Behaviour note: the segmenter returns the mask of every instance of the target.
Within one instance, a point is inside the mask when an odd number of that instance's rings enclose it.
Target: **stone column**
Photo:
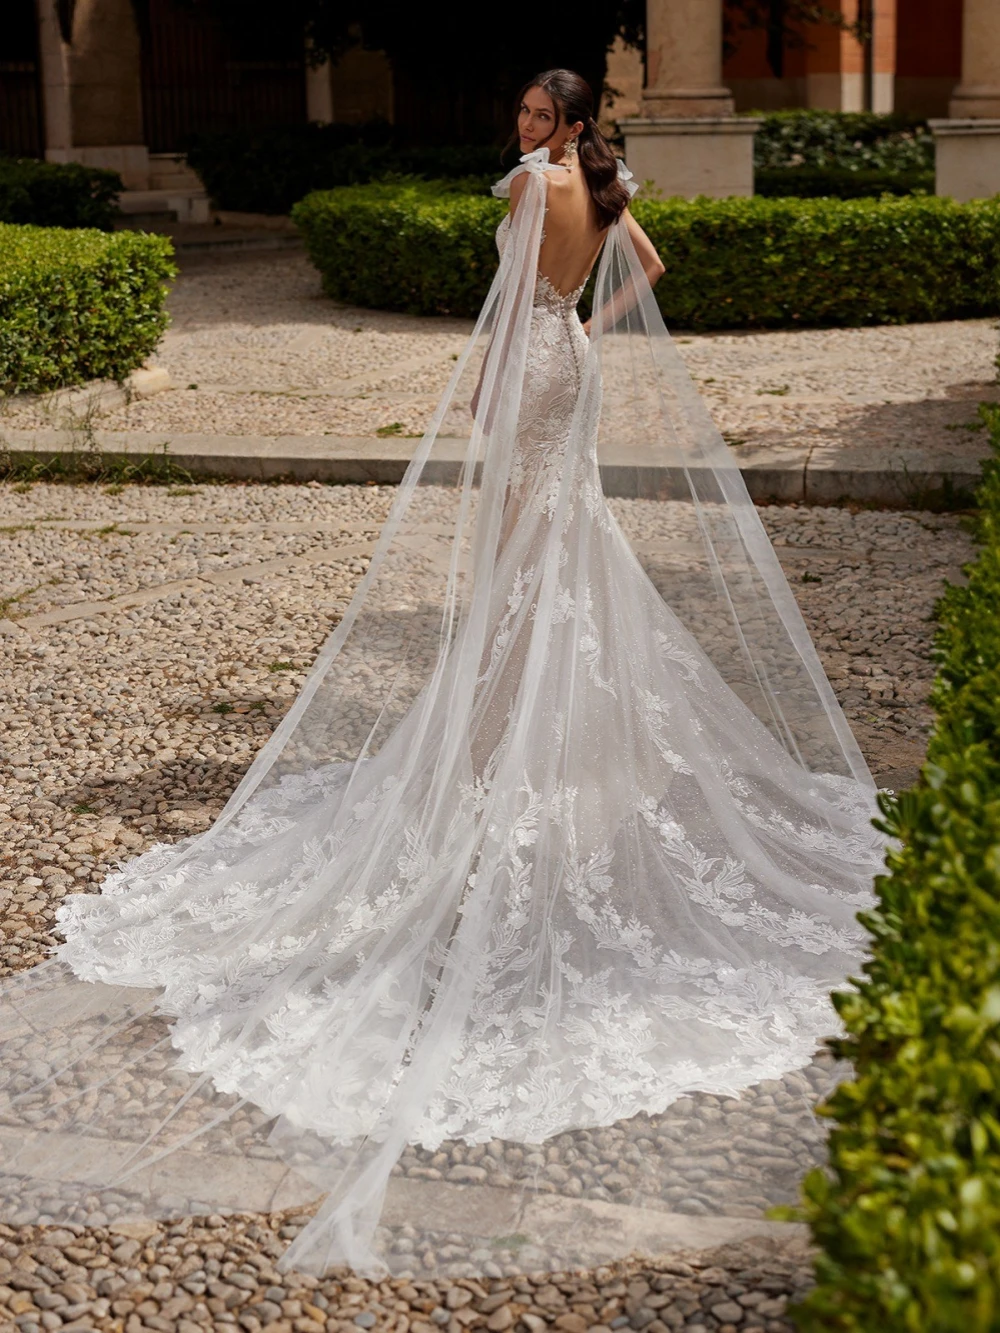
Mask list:
[[[53,161],[53,154],[63,153],[71,148],[73,141],[69,62],[69,46],[62,38],[55,0],[37,0],[37,13],[45,148],[46,158]]]
[[[953,93],[949,108],[949,119],[1000,119],[1000,4],[995,0],[963,0],[962,70],[961,81]]]
[[[951,196],[961,201],[1000,194],[1000,4],[995,0],[963,0],[962,75],[949,106],[949,119],[930,121],[936,143],[936,194]]]
[[[626,161],[639,184],[649,181],[665,196],[724,196],[753,194],[753,136],[759,121],[733,116],[734,103],[730,91],[722,84],[722,0],[647,0],[647,42],[646,81],[639,118],[619,121],[626,142]]]
[[[734,108],[731,92],[722,83],[722,0],[646,0],[646,85],[642,97],[644,118],[667,118],[701,116],[732,116]]]
[[[131,0],[77,0],[73,13],[72,39],[66,52],[71,129],[69,142],[57,143],[47,134],[46,156],[53,161],[74,161],[119,171],[128,190],[143,190],[149,188],[149,155],[143,134],[140,65],[140,43]],[[49,0],[43,0],[39,7],[40,37],[44,39]]]
[[[330,124],[334,117],[333,106],[332,67],[329,59],[325,59],[319,64],[313,63],[312,54],[307,45],[305,70],[307,119],[310,123],[323,124]]]

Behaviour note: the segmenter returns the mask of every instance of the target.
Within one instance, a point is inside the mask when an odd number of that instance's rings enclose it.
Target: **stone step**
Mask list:
[[[126,190],[119,198],[119,209],[122,216],[134,225],[141,219],[171,220],[183,223],[208,223],[210,218],[210,206],[208,196],[200,186],[196,190],[189,187],[172,189]]]
[[[196,172],[188,165],[184,154],[176,153],[164,153],[149,155],[149,188],[153,190],[188,191],[203,193],[204,187]]]
[[[418,1216],[429,1229],[440,1232],[461,1230],[488,1243],[513,1233],[528,1232],[534,1242],[561,1248],[567,1241],[581,1251],[581,1261],[593,1266],[633,1254],[660,1256],[763,1237],[781,1243],[808,1239],[805,1225],[726,1214],[701,1216],[643,1207],[484,1186],[393,1177],[388,1183],[382,1220],[389,1226],[411,1223]],[[322,1190],[282,1161],[238,1156],[198,1149],[176,1149],[169,1156],[171,1192],[180,1200],[210,1198],[215,1209],[234,1208],[242,1212],[271,1212],[315,1202]],[[130,1144],[116,1150],[86,1135],[0,1126],[0,1148],[24,1173],[46,1180],[55,1194],[60,1184],[99,1187],[109,1173],[129,1162]],[[134,1187],[141,1192],[156,1167],[133,1168]],[[72,1168],[52,1168],[52,1161],[72,1162]],[[141,1218],[130,1218],[131,1225],[141,1224]]]
[[[835,448],[741,449],[736,460],[754,502],[782,501],[824,505],[851,501],[904,509],[935,507],[939,502],[957,508],[970,504],[988,448],[977,442],[959,449],[901,448]],[[229,479],[395,484],[401,480],[418,442],[414,439],[307,435],[264,436],[96,430],[88,437],[109,457],[133,457],[166,452],[178,465],[193,475]],[[682,469],[645,467],[624,447],[601,458],[602,483],[608,496],[627,497],[683,494],[686,481]],[[68,430],[7,430],[3,437],[9,455],[43,457],[73,450],[77,436]],[[424,476],[448,485],[456,479],[468,445],[466,439],[438,437]]]

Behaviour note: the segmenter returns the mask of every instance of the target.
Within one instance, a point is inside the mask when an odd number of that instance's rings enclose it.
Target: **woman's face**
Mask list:
[[[550,156],[556,158],[556,149],[566,135],[552,132],[557,130],[559,119],[557,108],[548,94],[538,87],[532,87],[525,93],[520,106],[518,117],[518,129],[521,154],[531,152],[544,144],[550,148]]]

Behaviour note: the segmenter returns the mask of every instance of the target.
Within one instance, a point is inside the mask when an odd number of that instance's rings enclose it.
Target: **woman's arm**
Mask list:
[[[527,184],[529,173],[524,171],[513,179],[510,184],[509,199],[510,203],[508,211],[512,222]]]
[[[665,269],[652,242],[627,209],[623,215],[631,239],[644,272],[652,288],[664,273]]]
[[[511,181],[509,197],[510,201],[509,214],[511,225],[527,184],[529,174],[526,170]],[[477,383],[470,404],[471,413],[474,420],[478,420],[478,412],[484,376],[493,342],[493,337],[491,333],[483,359]],[[488,432],[492,423],[488,419],[482,424],[484,430]],[[508,237],[507,245],[511,243]]]
[[[650,286],[653,287],[666,270],[652,242],[627,208],[622,215],[641,266]],[[610,327],[636,303],[637,298],[630,281],[615,293],[605,313],[605,326]],[[584,331],[589,335],[592,321],[588,319],[583,325]]]

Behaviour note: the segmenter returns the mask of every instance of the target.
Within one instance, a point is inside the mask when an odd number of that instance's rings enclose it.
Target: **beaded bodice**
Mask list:
[[[534,299],[534,305],[559,312],[569,312],[575,310],[585,287],[585,282],[568,293],[562,293],[556,288],[548,277],[539,271],[537,275]]]
[[[596,455],[593,448],[582,449],[570,463],[568,456],[574,416],[588,344],[576,308],[586,283],[567,293],[561,292],[546,275],[537,270],[534,291],[522,395],[510,475],[510,491],[513,503],[520,509],[550,515],[554,513],[561,480],[568,465],[581,468],[579,487],[597,484]],[[498,227],[496,241],[502,256],[509,234],[509,213]]]

